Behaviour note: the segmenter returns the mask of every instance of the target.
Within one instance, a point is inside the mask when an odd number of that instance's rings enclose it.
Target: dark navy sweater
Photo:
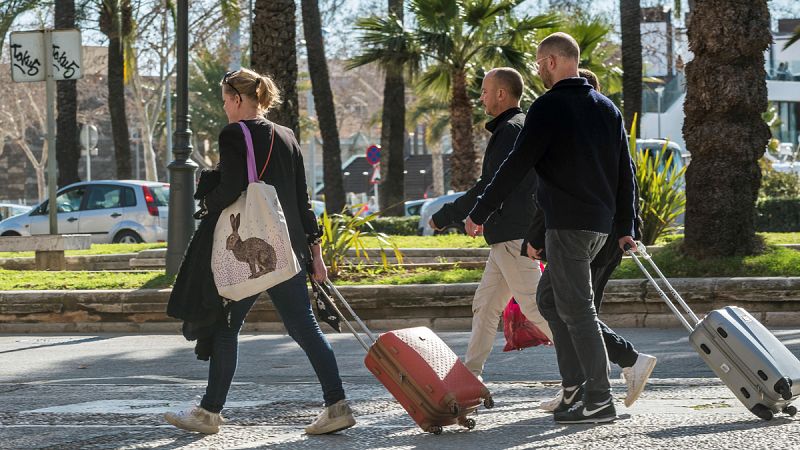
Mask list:
[[[612,234],[616,237],[632,236],[635,216],[634,171],[629,152],[623,119],[618,109],[609,99],[593,89],[584,78],[569,78],[560,81],[549,91],[537,99],[529,109],[525,122],[512,151],[498,170],[470,213],[473,223],[483,224],[489,216],[517,186],[531,168],[535,168],[538,177],[537,200],[545,215],[546,229],[586,230]]]

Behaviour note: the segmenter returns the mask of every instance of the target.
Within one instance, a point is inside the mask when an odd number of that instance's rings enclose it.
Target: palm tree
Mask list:
[[[404,29],[397,16],[390,14],[387,18],[371,17],[359,20],[358,28],[364,33],[361,40],[364,51],[351,61],[351,67],[376,62],[385,67],[407,63],[411,72],[423,71],[419,78],[419,87],[424,91],[448,100],[453,151],[451,158],[451,186],[460,191],[474,184],[479,166],[474,146],[472,110],[473,105],[467,93],[468,81],[480,66],[510,66],[530,75],[535,50],[532,35],[536,29],[554,27],[558,21],[555,15],[516,18],[512,12],[519,2],[515,0],[411,0],[410,11],[416,19],[416,28],[409,30]]]
[[[623,100],[623,111],[625,119],[626,130],[636,130],[638,136],[639,125],[633,123],[634,119],[642,109],[642,75],[643,71],[642,62],[641,25],[642,13],[639,0],[620,0],[620,19],[621,37]]]
[[[252,26],[252,49],[251,64],[254,70],[270,75],[281,90],[283,102],[270,110],[269,117],[273,122],[292,128],[299,141],[300,135],[297,83],[298,71],[296,49],[296,5],[294,0],[255,0],[254,7],[254,16]]]
[[[323,173],[325,202],[327,211],[342,211],[345,205],[345,196],[343,184],[340,143],[333,99],[325,53],[318,0],[302,0],[301,5],[304,33],[308,57],[308,67],[312,84],[312,91],[321,134],[323,141]]]
[[[402,65],[386,67],[381,125],[381,135],[382,157],[386,164],[386,169],[380,192],[380,204],[382,208],[382,214],[388,216],[405,216],[404,170],[405,122],[406,109],[405,102],[405,83]],[[403,19],[403,0],[388,0],[388,11],[395,16],[402,27]]]
[[[687,87],[683,133],[692,161],[686,173],[685,252],[698,258],[746,254],[757,252],[761,245],[756,237],[754,225],[755,207],[761,176],[759,162],[771,134],[761,115],[768,107],[764,54],[772,40],[767,0],[698,0],[690,14],[688,31],[689,47],[695,58],[685,66]]]
[[[132,8],[130,0],[101,0],[99,23],[101,32],[109,38],[108,55],[108,104],[111,121],[116,167],[116,175],[118,179],[128,179],[132,177],[131,156],[129,141],[129,135],[125,103],[125,92],[126,70],[131,70],[129,60],[126,68],[125,43],[133,34]]]
[[[57,117],[56,154],[58,169],[58,186],[64,186],[79,181],[78,166],[81,153],[78,137],[77,110],[77,80],[62,80],[57,82],[57,95],[58,113]],[[75,28],[75,0],[56,0],[55,5],[55,25],[57,29]]]

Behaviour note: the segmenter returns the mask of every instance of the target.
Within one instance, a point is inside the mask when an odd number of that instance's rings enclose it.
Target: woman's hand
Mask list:
[[[327,269],[324,262],[321,254],[321,250],[318,244],[311,247],[312,255],[312,277],[315,281],[319,283],[323,283],[327,278]]]

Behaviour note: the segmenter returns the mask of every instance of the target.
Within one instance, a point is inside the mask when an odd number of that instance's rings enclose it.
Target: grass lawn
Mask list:
[[[390,241],[396,243],[401,249],[406,248],[475,248],[488,247],[484,238],[480,237],[473,238],[465,235],[443,235],[439,236],[391,236]],[[376,238],[366,237],[363,240],[367,248],[378,248],[379,244]]]
[[[120,272],[88,272],[74,271],[52,272],[30,271],[14,271],[0,270],[0,290],[92,290],[115,289],[154,289],[171,287],[175,278],[158,271]],[[476,282],[480,280],[483,270],[457,268],[449,271],[436,271],[428,269],[418,269],[411,271],[392,269],[386,271],[374,270],[353,274],[346,274],[341,278],[334,281],[337,285],[364,285],[371,284],[396,285]]]
[[[800,251],[793,250],[770,245],[764,254],[753,256],[717,258],[700,261],[693,260],[682,257],[678,251],[680,240],[667,245],[661,250],[653,255],[653,259],[664,275],[669,278],[698,277],[737,277],[800,276]],[[632,260],[624,260],[619,268],[613,273],[612,278],[619,279],[632,279],[645,278]],[[642,261],[646,268],[651,268],[647,262]]]
[[[143,243],[141,244],[93,244],[90,249],[80,250],[69,250],[64,253],[67,255],[98,255],[115,254],[136,253],[147,249],[166,248],[167,243]],[[0,258],[35,257],[34,251],[28,252],[0,252]]]

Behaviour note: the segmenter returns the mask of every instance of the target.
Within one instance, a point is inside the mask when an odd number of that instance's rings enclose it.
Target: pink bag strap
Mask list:
[[[239,124],[242,129],[244,135],[247,148],[247,170],[249,183],[257,182],[263,175],[270,160],[274,142],[275,126],[272,127],[270,146],[267,158],[265,164],[262,169],[260,174],[257,174],[255,164],[254,150],[252,140],[252,136],[249,129],[243,121],[238,121]]]

